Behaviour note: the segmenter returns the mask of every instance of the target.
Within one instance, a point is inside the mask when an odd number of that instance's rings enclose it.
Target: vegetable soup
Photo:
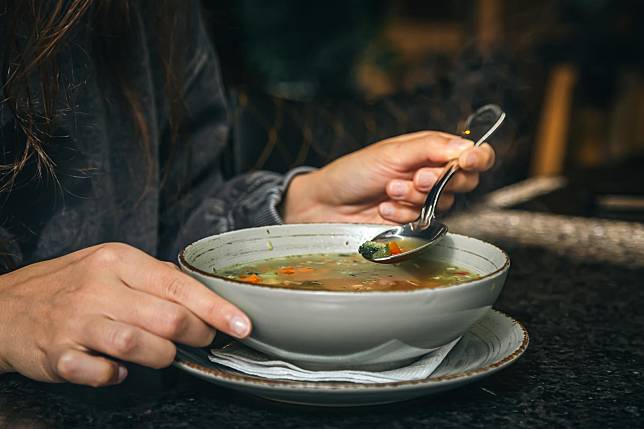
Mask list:
[[[254,284],[277,286],[296,289],[336,291],[395,291],[442,287],[461,283],[479,278],[479,275],[463,268],[436,261],[421,259],[394,264],[375,264],[366,260],[358,253],[331,253],[288,256],[229,266],[216,271],[219,276]]]

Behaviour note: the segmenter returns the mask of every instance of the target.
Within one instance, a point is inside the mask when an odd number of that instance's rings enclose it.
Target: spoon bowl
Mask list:
[[[386,264],[393,263],[398,263],[408,259],[427,249],[441,240],[448,230],[447,226],[439,221],[434,219],[426,229],[414,228],[414,224],[406,224],[383,232],[374,237],[371,241],[386,243],[392,241],[397,242],[403,250],[400,254],[368,259],[373,262]]]

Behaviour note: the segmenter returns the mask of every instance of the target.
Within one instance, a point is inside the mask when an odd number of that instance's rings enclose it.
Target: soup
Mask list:
[[[463,268],[437,261],[425,260],[406,261],[399,264],[375,264],[366,260],[358,253],[330,253],[288,256],[229,266],[216,271],[220,276],[249,283],[297,289],[334,291],[398,291],[449,286],[479,278],[479,275]]]

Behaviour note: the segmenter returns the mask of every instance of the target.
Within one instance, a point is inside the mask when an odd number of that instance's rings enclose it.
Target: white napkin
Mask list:
[[[372,371],[344,370],[313,371],[300,368],[289,362],[277,360],[272,360],[268,356],[235,342],[221,349],[212,349],[208,357],[213,363],[219,364],[247,374],[272,379],[277,379],[297,381],[331,381],[361,383],[382,383],[425,379],[432,374],[460,339],[459,338],[421,357],[409,365],[395,369],[377,372]]]

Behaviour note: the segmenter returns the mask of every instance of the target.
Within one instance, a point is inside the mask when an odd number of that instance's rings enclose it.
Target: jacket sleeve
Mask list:
[[[182,125],[177,141],[172,145],[169,129],[162,130],[160,157],[162,168],[163,185],[160,195],[160,238],[158,256],[165,259],[175,260],[180,249],[187,244],[202,237],[234,229],[282,223],[277,209],[294,175],[310,171],[306,167],[293,170],[285,176],[270,172],[258,171],[236,177],[228,181],[223,180],[222,169],[224,163],[233,161],[225,159],[223,151],[228,139],[229,124],[225,96],[216,56],[199,13],[199,6],[194,4],[195,14],[191,44],[194,48],[188,57],[183,90],[183,102],[185,109]]]

